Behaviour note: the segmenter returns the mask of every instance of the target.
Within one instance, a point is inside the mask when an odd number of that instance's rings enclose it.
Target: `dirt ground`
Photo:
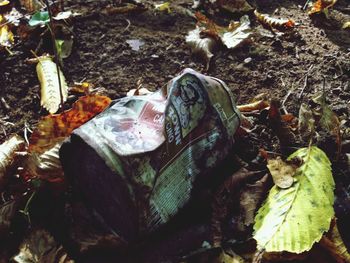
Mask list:
[[[189,30],[194,29],[196,21],[191,15],[193,1],[177,0],[171,1],[171,13],[155,12],[152,7],[147,11],[128,14],[105,14],[106,7],[119,1],[91,0],[64,1],[66,10],[73,10],[85,14],[74,19],[74,44],[71,56],[64,60],[63,72],[70,84],[82,81],[93,83],[97,87],[103,87],[107,95],[113,99],[124,97],[129,90],[137,87],[137,81],[141,81],[144,87],[153,91],[159,89],[182,70],[188,67],[223,80],[231,89],[236,96],[239,104],[246,103],[259,93],[266,93],[269,98],[275,98],[282,102],[289,113],[297,116],[301,102],[309,103],[311,96],[322,89],[323,81],[325,77],[327,100],[340,119],[344,133],[343,142],[350,140],[350,106],[350,30],[341,29],[344,22],[350,20],[350,6],[348,0],[339,0],[331,11],[327,20],[322,14],[311,19],[303,8],[305,0],[288,1],[270,0],[247,1],[261,12],[292,19],[297,23],[296,29],[281,36],[277,36],[261,26],[251,13],[252,26],[255,31],[252,40],[239,48],[231,50],[222,48],[217,51],[208,72],[200,59],[193,57],[190,49],[185,42],[185,37]],[[30,50],[37,47],[38,39],[32,38],[25,42],[20,42],[13,48],[11,57],[7,52],[0,52],[0,97],[5,100],[9,108],[0,103],[0,143],[12,133],[22,134],[26,125],[33,129],[41,116],[46,116],[47,112],[40,107],[40,89],[34,66],[26,63],[25,59],[32,57]],[[344,222],[350,218],[349,190],[347,178],[338,189],[337,196],[347,200],[337,204],[339,221]],[[254,142],[256,147],[269,145],[269,150],[275,150],[266,132],[262,131],[258,134],[259,140]],[[349,173],[344,154],[333,170],[340,174]],[[226,13],[221,13],[212,17],[219,24],[227,24],[230,19],[239,18]],[[140,40],[142,44],[138,50],[133,50],[127,40]],[[345,151],[350,152],[350,142],[344,144]],[[66,104],[67,109],[75,98],[71,98]],[[147,1],[145,7],[151,7],[153,1]],[[198,226],[200,234],[206,232]],[[350,234],[345,235],[350,241]]]

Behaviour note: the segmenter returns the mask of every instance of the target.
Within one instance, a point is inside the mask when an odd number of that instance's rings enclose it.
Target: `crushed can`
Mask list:
[[[153,231],[166,223],[178,213],[189,201],[196,181],[200,176],[215,176],[211,171],[229,154],[234,142],[233,136],[240,124],[241,116],[235,104],[234,96],[224,82],[216,78],[203,75],[191,69],[185,69],[180,75],[174,78],[163,88],[149,95],[125,97],[114,101],[109,108],[85,124],[75,130],[60,148],[60,158],[67,178],[71,180],[73,186],[78,188],[88,202],[111,228],[113,232],[127,242],[133,241],[142,235]]]

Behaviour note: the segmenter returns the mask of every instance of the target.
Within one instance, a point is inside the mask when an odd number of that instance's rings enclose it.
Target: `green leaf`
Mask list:
[[[43,11],[41,12],[37,12],[34,14],[33,15],[29,21],[29,25],[33,27],[39,25],[43,26],[48,24],[50,21],[49,15],[48,11]]]
[[[324,232],[328,231],[334,212],[333,206],[334,200],[334,194],[333,190],[335,185],[331,170],[331,164],[325,153],[317,147],[313,147],[300,149],[288,157],[289,160],[293,158],[298,157],[302,159],[303,163],[296,171],[294,184],[289,189],[282,189],[275,186],[271,189],[265,202],[258,212],[255,218],[254,235],[259,249],[264,249],[268,252],[277,252],[286,251],[295,253],[299,253],[310,250],[314,243],[320,240]]]

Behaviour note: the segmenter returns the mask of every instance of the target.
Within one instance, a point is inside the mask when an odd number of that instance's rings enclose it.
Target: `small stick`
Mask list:
[[[294,85],[293,83],[291,89],[289,89],[289,90],[282,102],[282,106],[281,104],[283,110],[285,114],[288,114],[288,112],[285,106],[286,102],[291,94],[294,90]]]
[[[302,9],[302,10],[306,10],[307,7],[310,1],[311,0],[307,0],[304,5]]]

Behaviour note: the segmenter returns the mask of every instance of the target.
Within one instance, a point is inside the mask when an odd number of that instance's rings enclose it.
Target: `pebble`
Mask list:
[[[249,57],[245,59],[244,58],[244,63],[247,64],[251,62],[253,60],[251,59],[253,58]]]

